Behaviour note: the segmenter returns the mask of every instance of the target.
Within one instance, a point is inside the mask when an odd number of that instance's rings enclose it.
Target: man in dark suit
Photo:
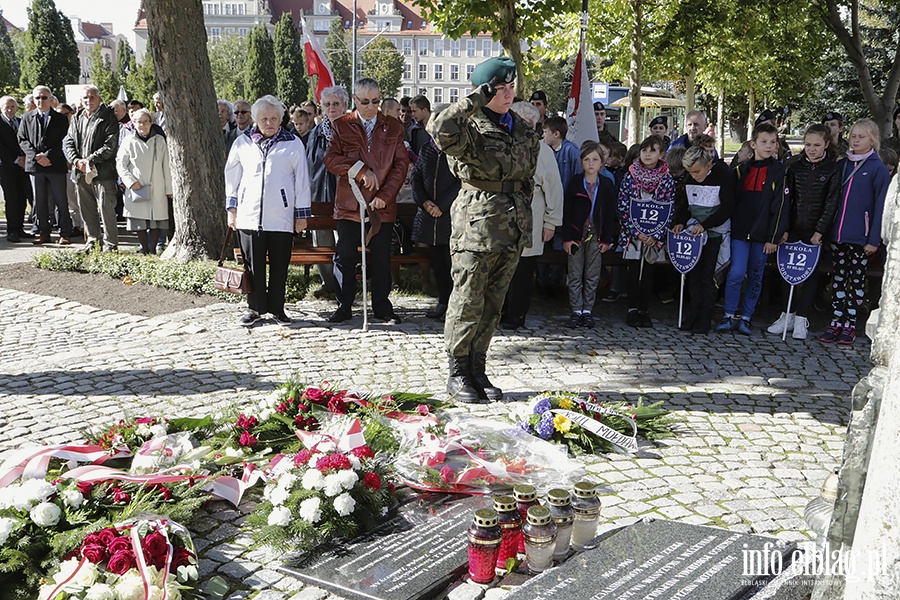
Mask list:
[[[68,131],[68,120],[66,116],[52,109],[51,103],[52,95],[46,86],[38,86],[32,91],[37,108],[24,116],[19,126],[18,137],[20,146],[25,155],[25,170],[31,177],[35,201],[35,209],[40,230],[38,237],[34,240],[35,244],[49,243],[51,231],[51,214],[55,206],[57,220],[60,230],[59,244],[68,245],[73,232],[73,227],[68,208],[66,185],[67,162],[63,153],[63,141]]]
[[[33,236],[24,232],[23,226],[26,209],[26,200],[30,183],[27,175],[24,170],[25,157],[18,143],[17,135],[19,120],[16,116],[18,106],[16,100],[10,96],[0,98],[0,146],[0,180],[5,200],[5,209],[7,224],[7,240],[14,243]]]

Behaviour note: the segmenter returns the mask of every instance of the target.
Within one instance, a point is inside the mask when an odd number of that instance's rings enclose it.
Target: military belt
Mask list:
[[[522,191],[522,182],[518,181],[494,181],[472,180],[463,180],[462,187],[466,189],[478,190],[497,193],[512,193]]]

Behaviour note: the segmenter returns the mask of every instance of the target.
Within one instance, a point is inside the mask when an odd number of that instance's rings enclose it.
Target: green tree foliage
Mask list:
[[[117,45],[115,70],[119,77],[124,81],[128,73],[137,68],[135,55],[133,50],[127,40],[121,39]]]
[[[459,0],[452,2],[437,0],[415,0],[415,4],[422,7],[425,18],[434,23],[440,31],[449,37],[457,39],[465,35],[490,34],[495,41],[500,41],[506,52],[517,64],[517,91],[521,92],[526,87],[523,68],[524,58],[521,51],[521,42],[533,42],[546,36],[550,28],[546,25],[562,14],[573,14],[580,9],[581,3],[576,0]],[[571,38],[578,27],[561,32]]]
[[[400,87],[404,62],[403,57],[394,44],[388,38],[380,37],[370,42],[360,55],[360,67],[362,74],[377,81],[383,97],[395,97]]]
[[[37,85],[47,85],[56,95],[61,96],[65,85],[78,83],[81,75],[76,43],[70,20],[61,11],[57,10],[53,0],[34,0],[28,9],[29,23],[25,36],[25,48],[20,81],[21,88],[31,89]]]
[[[90,75],[92,83],[100,90],[100,96],[103,102],[108,104],[117,97],[120,85],[122,85],[122,81],[118,73],[113,69],[109,55],[103,56],[101,53],[101,48],[99,44],[95,44],[91,51],[91,62]]]
[[[323,49],[329,62],[336,85],[342,86],[349,92],[352,88],[352,71],[350,46],[347,33],[344,28],[340,18],[336,18],[332,22],[328,35],[325,41]]]
[[[293,21],[289,12],[285,12],[275,27],[274,38],[274,46],[275,66],[278,97],[289,106],[298,104],[308,99],[309,89],[309,83],[306,74],[302,47],[299,32]]]
[[[20,80],[21,72],[19,61],[14,48],[13,42],[8,32],[3,19],[2,10],[0,10],[0,88],[4,88],[18,85]]]
[[[244,89],[247,99],[251,102],[264,95],[271,94],[276,94],[277,88],[274,51],[273,43],[264,25],[260,24],[253,28],[248,35]]]
[[[247,60],[247,38],[231,33],[208,42],[208,53],[212,72],[214,87],[218,98],[233,100],[245,98],[244,83]]]
[[[154,64],[149,44],[148,48],[142,63],[133,70],[128,73],[125,85],[130,99],[134,99],[143,103],[151,112],[155,111],[152,97],[157,92],[158,88]]]
[[[548,99],[547,115],[565,112],[570,93],[574,70],[575,56],[560,60],[547,57],[545,49],[541,48],[532,49],[530,57],[526,62],[526,72],[531,74],[528,88],[524,90],[523,96],[528,99],[534,91],[540,90],[544,91]]]

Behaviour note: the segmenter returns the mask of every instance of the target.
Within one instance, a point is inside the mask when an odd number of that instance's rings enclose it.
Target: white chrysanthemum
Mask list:
[[[336,497],[333,502],[336,512],[341,516],[345,516],[349,515],[355,510],[356,502],[349,493],[345,492]]]
[[[343,479],[340,473],[333,473],[324,477],[324,485],[323,490],[326,495],[330,497],[336,496],[343,491]]]
[[[347,457],[349,460],[354,471],[355,470],[360,470],[362,466],[361,460],[357,457],[351,454],[347,455]]]
[[[321,504],[321,500],[316,497],[305,499],[299,504],[298,514],[300,518],[311,523],[316,523],[320,520],[322,515],[320,510]]]
[[[112,587],[106,584],[101,583],[91,586],[86,592],[84,599],[87,600],[116,600],[116,596]]]
[[[275,489],[276,485],[275,483],[269,483],[264,487],[263,494],[263,498],[267,500],[270,500],[271,496],[271,492]]]
[[[290,494],[289,490],[287,490],[277,485],[269,494],[269,500],[273,505],[277,507],[283,505],[287,500]]]
[[[117,600],[145,600],[143,584],[141,577],[135,569],[132,569],[127,572],[115,583],[114,588]]]
[[[268,524],[271,526],[286,526],[290,523],[291,513],[287,507],[281,506],[276,506],[271,512],[268,517]]]
[[[161,424],[157,424],[150,427],[150,432],[154,438],[165,437],[167,434],[165,426]]]
[[[343,470],[339,472],[343,489],[347,491],[351,490],[353,487],[359,480],[359,476],[355,471],[349,470]]]
[[[31,509],[30,514],[31,519],[39,526],[44,527],[50,527],[56,525],[59,521],[61,514],[60,508],[54,504],[49,502],[42,502]]]
[[[83,503],[85,497],[76,489],[72,489],[64,492],[62,496],[64,501],[66,505],[73,509],[79,509]]]
[[[7,541],[12,530],[16,524],[16,521],[10,518],[2,517],[0,520],[0,546],[3,546]]]
[[[283,458],[273,467],[272,472],[273,476],[277,478],[282,475],[283,475],[289,471],[293,468],[293,462],[287,457]]]
[[[290,490],[294,485],[298,479],[296,475],[292,473],[287,473],[281,477],[278,482],[278,486],[286,490]]]
[[[304,474],[301,481],[302,487],[309,490],[320,489],[324,488],[324,478],[322,474],[318,469],[310,468]]]

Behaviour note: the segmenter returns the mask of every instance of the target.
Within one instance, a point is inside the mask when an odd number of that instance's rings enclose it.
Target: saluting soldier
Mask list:
[[[514,96],[515,63],[507,57],[496,57],[479,64],[471,75],[473,93],[443,111],[431,124],[431,132],[438,147],[447,154],[450,168],[462,182],[462,188],[451,207],[452,232],[450,241],[453,287],[445,319],[445,342],[449,357],[448,393],[464,403],[502,399],[502,391],[491,383],[486,374],[486,355],[491,339],[500,319],[503,302],[523,248],[531,245],[533,180],[539,152],[539,141],[534,129],[510,109]]]

